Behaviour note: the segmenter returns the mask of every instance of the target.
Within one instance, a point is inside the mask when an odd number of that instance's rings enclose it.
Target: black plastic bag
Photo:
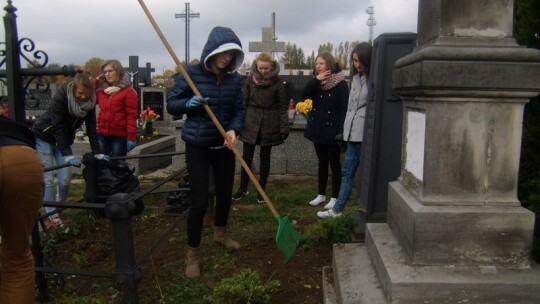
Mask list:
[[[188,188],[177,191],[169,193],[167,200],[167,204],[164,211],[166,213],[183,213],[187,211],[191,206],[191,201],[189,185],[189,178],[187,175],[182,177],[181,181],[178,184],[178,188]]]
[[[88,186],[91,182],[92,176],[85,163],[85,167],[83,170],[83,176],[87,185],[84,195],[85,201],[105,204],[108,198],[113,195],[119,193],[133,193],[140,192],[140,186],[138,178],[134,174],[134,169],[126,161],[97,161],[96,168],[97,171],[95,175],[96,183],[96,187],[95,191],[91,191]],[[135,200],[135,209],[132,214],[136,215],[142,213],[145,208],[142,198]],[[104,217],[105,215],[105,210],[94,210],[96,215]]]

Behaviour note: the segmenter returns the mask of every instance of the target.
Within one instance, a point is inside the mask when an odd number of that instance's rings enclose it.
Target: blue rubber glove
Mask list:
[[[128,141],[127,144],[127,152],[131,151],[132,150],[136,147],[136,142],[134,141]]]
[[[102,154],[95,154],[94,157],[95,158],[99,160],[108,161],[106,162],[110,161],[110,157],[108,155]]]
[[[82,161],[78,158],[73,155],[67,155],[69,156],[65,156],[64,158],[68,164],[69,163],[71,166],[80,167],[81,167],[82,163]]]
[[[186,102],[186,106],[191,109],[199,107],[203,105],[204,104],[208,104],[209,98],[205,98],[197,96],[194,96]]]

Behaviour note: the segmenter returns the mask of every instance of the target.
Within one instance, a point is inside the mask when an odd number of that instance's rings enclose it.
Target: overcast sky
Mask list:
[[[199,58],[209,32],[215,26],[231,27],[241,39],[247,62],[251,62],[256,54],[248,51],[249,41],[262,41],[262,27],[271,27],[273,11],[276,16],[276,35],[279,41],[294,44],[303,49],[306,55],[316,52],[319,45],[329,42],[336,46],[341,42],[358,40],[366,42],[369,38],[369,28],[366,24],[369,17],[365,9],[374,6],[376,25],[374,29],[374,37],[391,32],[416,32],[418,0],[337,0],[325,1],[303,0],[190,0],[190,13],[199,13],[201,17],[192,19],[190,25],[190,59]],[[139,55],[139,66],[144,66],[149,61],[157,72],[176,66],[145,14],[138,0],[12,0],[16,9],[19,38],[29,38],[34,41],[38,50],[42,50],[49,55],[49,63],[70,64],[83,64],[90,58],[117,59],[127,66],[130,55]],[[185,21],[174,16],[185,12],[185,1],[171,0],[144,0],[146,5],[181,61],[185,59]],[[7,5],[7,0],[2,0],[2,9]]]

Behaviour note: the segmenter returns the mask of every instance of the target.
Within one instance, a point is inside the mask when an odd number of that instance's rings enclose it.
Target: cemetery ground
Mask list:
[[[267,186],[267,193],[281,216],[288,216],[292,221],[296,230],[302,234],[302,240],[291,260],[286,262],[275,241],[278,223],[266,205],[257,204],[256,188],[252,187],[246,197],[239,201],[233,201],[228,227],[229,234],[243,246],[237,253],[229,253],[221,246],[213,242],[212,223],[205,223],[201,248],[201,277],[192,281],[184,277],[184,263],[186,247],[185,214],[163,214],[167,194],[150,194],[144,197],[146,208],[143,214],[133,217],[134,247],[137,263],[149,248],[177,219],[180,223],[141,266],[142,276],[138,289],[140,303],[243,303],[235,293],[247,293],[246,280],[237,280],[232,284],[243,287],[225,289],[239,302],[227,302],[224,298],[211,302],[214,293],[225,281],[249,269],[260,276],[259,286],[274,286],[275,290],[266,290],[270,297],[268,303],[323,303],[322,267],[332,265],[332,243],[350,241],[351,212],[356,208],[354,203],[350,202],[344,216],[336,219],[321,220],[316,218],[316,211],[323,209],[311,207],[307,203],[316,194],[316,177],[296,177],[284,179],[271,179]],[[64,226],[47,234],[43,240],[46,261],[55,267],[91,271],[113,272],[114,268],[114,255],[111,226],[106,218],[97,218],[88,211],[80,209],[62,211]],[[91,277],[54,274],[47,274],[51,303],[118,303],[120,295],[110,279]],[[70,191],[70,202],[82,199],[85,186],[81,183],[75,183]],[[140,181],[143,189],[156,181],[145,178]],[[174,180],[160,188],[175,189],[178,180]]]

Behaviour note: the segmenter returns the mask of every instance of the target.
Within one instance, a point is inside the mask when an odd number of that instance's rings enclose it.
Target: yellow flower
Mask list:
[[[305,117],[307,117],[312,109],[312,101],[311,99],[307,99],[302,102],[297,103],[296,108],[297,112],[301,114]]]

